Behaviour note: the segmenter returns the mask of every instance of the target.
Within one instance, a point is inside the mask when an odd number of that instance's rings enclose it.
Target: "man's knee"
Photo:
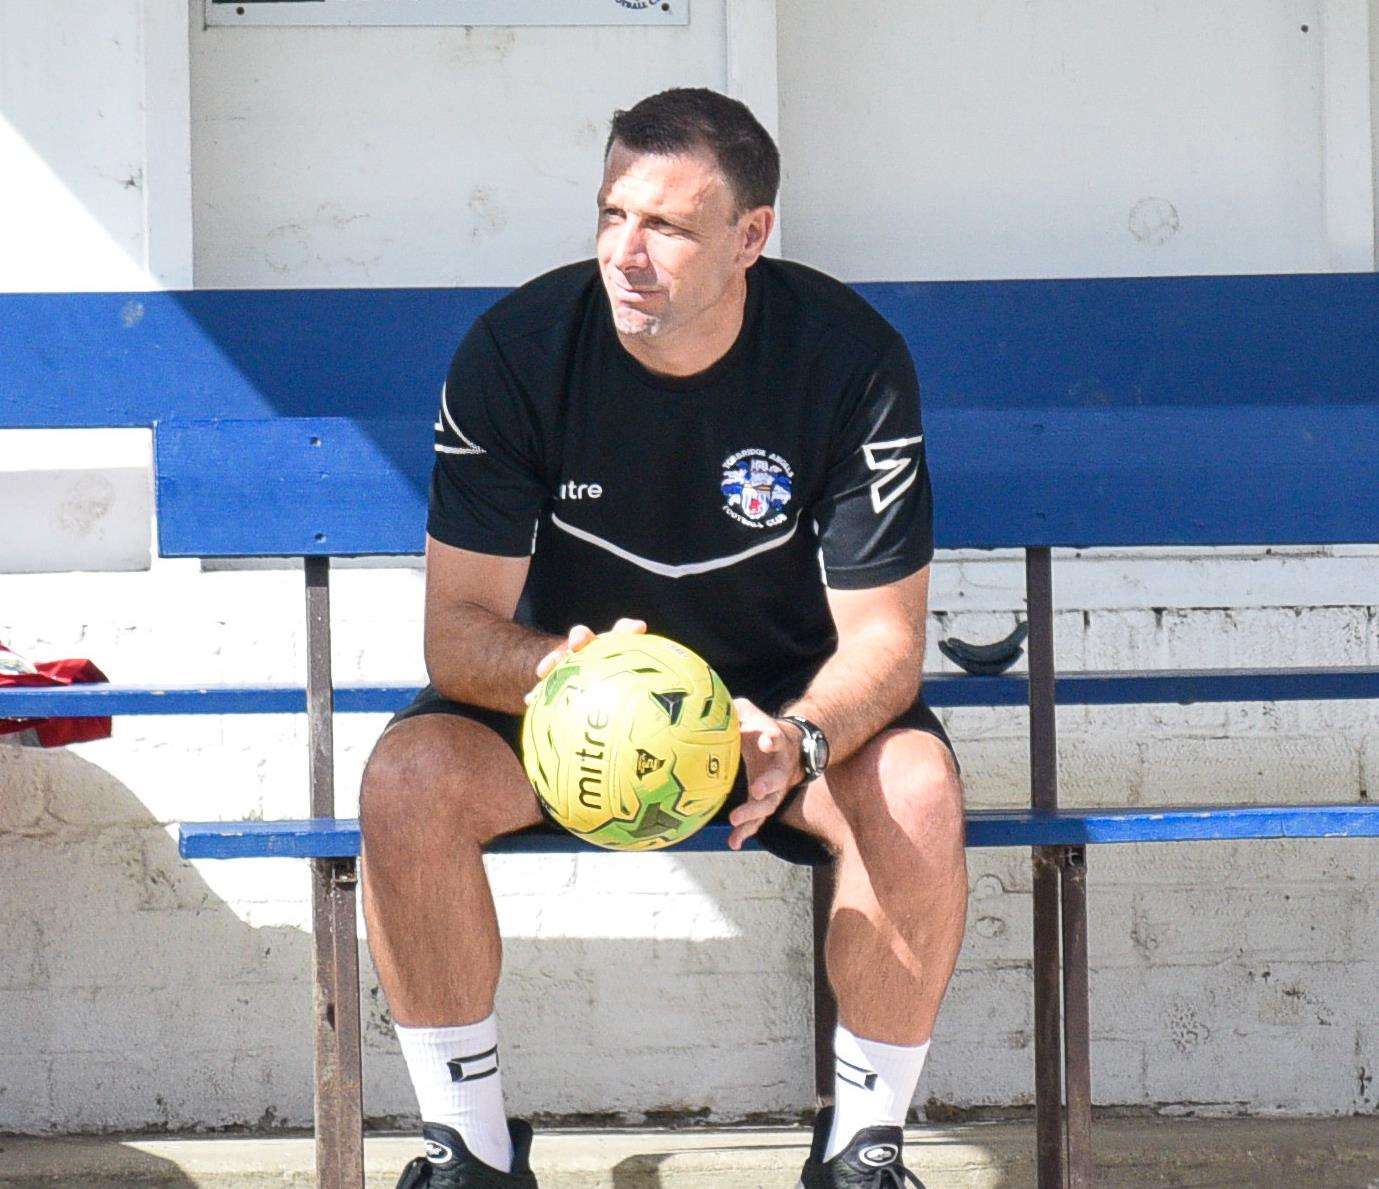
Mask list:
[[[360,792],[360,818],[366,849],[379,850],[393,843],[411,848],[418,833],[430,833],[451,840],[470,840],[481,844],[524,823],[516,807],[502,805],[501,788],[512,785],[516,760],[498,737],[477,723],[439,715],[426,715],[406,720],[387,731],[376,745],[365,768]]]
[[[443,741],[436,738],[425,719],[412,719],[391,728],[377,742],[364,769],[360,794],[361,829],[367,840],[379,841],[398,835],[400,826],[406,826],[428,812],[437,798]]]
[[[904,732],[885,742],[876,774],[890,829],[898,828],[912,842],[931,848],[936,845],[962,848],[965,828],[962,787],[952,753],[936,736],[920,732]]]

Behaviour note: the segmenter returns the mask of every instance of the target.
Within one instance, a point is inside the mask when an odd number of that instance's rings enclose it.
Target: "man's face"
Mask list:
[[[669,156],[634,153],[615,141],[608,156],[598,198],[597,258],[616,328],[622,335],[662,338],[691,326],[698,316],[724,299],[737,272],[759,253],[759,248],[743,258],[744,225],[752,213],[737,217],[735,200],[713,157],[706,152]]]

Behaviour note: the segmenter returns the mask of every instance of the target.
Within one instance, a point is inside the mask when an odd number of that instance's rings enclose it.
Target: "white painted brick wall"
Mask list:
[[[304,723],[296,717],[118,719],[114,738],[50,754],[0,747],[0,867],[7,875],[0,927],[0,1131],[307,1124],[312,1108],[306,865],[278,860],[181,863],[170,824],[182,818],[301,815],[307,806]],[[499,1004],[512,1109],[548,1113],[608,1112],[634,1120],[659,1111],[704,1111],[721,1120],[804,1111],[811,1095],[809,884],[807,874],[765,856],[604,856],[490,858],[508,950]],[[1360,841],[1098,847],[1089,858],[1095,1101],[1182,1112],[1371,1113],[1379,1043],[1373,1018],[1379,927],[1372,905],[1379,851]],[[1375,663],[1375,608],[1362,606],[1273,607],[1248,570],[1303,564],[1307,589],[1333,592],[1358,565],[1375,572],[1372,552],[1306,558],[1057,557],[1057,660],[1068,668]],[[1067,804],[1351,800],[1372,788],[1379,765],[1379,707],[1363,702],[1059,710],[1061,793]],[[7,575],[0,604],[0,637],[33,658],[88,654],[120,681],[297,681],[304,662],[300,571],[203,572],[195,563],[158,560],[147,574]],[[936,1110],[1029,1104],[1032,1095],[1031,900],[1027,855],[1018,851],[972,851],[969,934],[917,1100]],[[334,575],[335,659],[338,680],[420,679],[421,573],[415,569],[348,569]],[[1004,635],[1022,612],[1018,564],[942,556],[936,570],[928,668],[952,670],[934,647],[940,631],[979,641]],[[973,708],[942,712],[959,748],[973,807],[1027,802],[1026,712]],[[366,1110],[372,1118],[410,1118],[415,1109],[385,1007],[365,963]],[[339,812],[354,813],[359,775],[383,716],[337,718]],[[1219,577],[1246,605],[1197,607]],[[1146,577],[1180,605],[1135,606]],[[959,594],[967,580],[986,605],[969,611]]]

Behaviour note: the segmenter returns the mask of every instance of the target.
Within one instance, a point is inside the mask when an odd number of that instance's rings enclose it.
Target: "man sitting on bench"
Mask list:
[[[844,284],[799,265],[760,257],[773,225],[780,157],[769,135],[741,103],[707,90],[672,89],[614,115],[598,202],[597,259],[560,268],[522,286],[477,320],[457,351],[442,392],[428,527],[425,653],[431,685],[390,723],[367,765],[361,797],[367,935],[419,1101],[427,1153],[407,1166],[400,1187],[468,1189],[532,1186],[529,1125],[505,1118],[494,1006],[502,946],[480,853],[489,841],[545,820],[516,752],[525,693],[561,657],[592,639],[590,626],[665,634],[704,655],[738,697],[745,771],[726,807],[734,850],[754,835],[766,849],[793,862],[834,862],[837,880],[825,955],[837,1006],[835,1107],[820,1112],[800,1184],[806,1188],[919,1184],[901,1163],[902,1127],[963,937],[967,888],[959,768],[942,727],[919,693],[932,540],[931,497],[914,369],[901,335]]]

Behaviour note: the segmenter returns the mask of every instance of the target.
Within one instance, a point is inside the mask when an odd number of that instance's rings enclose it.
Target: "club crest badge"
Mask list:
[[[792,495],[793,471],[788,462],[778,454],[748,447],[729,456],[723,462],[721,488],[724,499],[723,510],[740,523],[753,528],[775,528],[787,519],[785,508]]]

